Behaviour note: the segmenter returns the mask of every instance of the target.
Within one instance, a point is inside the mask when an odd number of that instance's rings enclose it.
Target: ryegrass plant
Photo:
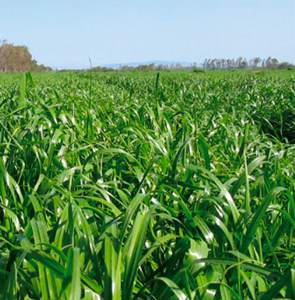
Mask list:
[[[207,299],[295,299],[294,234],[295,223],[294,178],[295,147],[294,143],[295,76],[277,74],[227,73],[223,75],[208,72],[204,74],[185,73],[137,74],[120,73],[94,74],[81,74],[23,74],[21,79],[14,75],[1,75],[0,103],[0,300],[27,299]]]

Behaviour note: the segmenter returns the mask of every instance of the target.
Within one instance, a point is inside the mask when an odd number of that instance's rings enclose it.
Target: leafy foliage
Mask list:
[[[32,56],[26,46],[15,46],[10,43],[6,43],[6,41],[0,41],[0,73],[19,72],[29,71],[40,72],[45,72],[52,71],[51,67],[46,67],[42,64],[38,66],[37,61],[32,59]]]
[[[295,131],[293,119],[295,80],[291,75],[262,75],[250,73],[199,74],[188,73],[102,74],[36,74],[33,79],[30,73],[23,74],[21,79],[15,75],[2,75],[0,95],[0,277],[0,299],[182,299],[294,299],[294,230],[295,226],[294,179],[295,148],[292,136],[286,133]]]

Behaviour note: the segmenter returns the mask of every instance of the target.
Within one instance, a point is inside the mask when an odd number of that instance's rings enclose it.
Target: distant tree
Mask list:
[[[12,53],[13,46],[10,44],[8,44],[2,43],[2,45],[0,48],[0,72],[7,72],[10,66],[9,67],[10,61],[10,53]]]
[[[51,72],[52,70],[52,68],[45,66],[42,64],[40,65],[36,64],[33,68],[29,69],[33,72]]]
[[[142,71],[150,71],[155,70],[155,65],[156,64],[152,63],[148,65],[139,65],[139,66],[135,68],[135,70]]]
[[[271,61],[271,68],[276,69],[278,67],[279,63],[279,61],[275,58],[274,57]]]
[[[243,57],[239,57],[236,59],[235,66],[236,68],[240,68],[241,66],[241,62],[242,64]]]
[[[295,65],[292,64],[288,62],[282,62],[277,65],[277,69],[286,70],[288,70],[295,69]]]
[[[244,59],[242,60],[240,68],[243,69],[247,69],[249,65],[248,66],[248,62],[246,58],[242,58]]]
[[[157,71],[162,71],[167,70],[170,68],[168,67],[170,66],[161,64],[155,67],[156,72]]]
[[[249,61],[249,66],[252,68],[257,68],[260,62],[262,61],[261,58],[257,57],[253,58]]]
[[[211,59],[210,62],[210,69],[212,70],[216,70],[217,66],[216,65],[216,60],[218,59],[215,58],[213,59]]]
[[[247,59],[242,57],[238,57],[237,59],[205,59],[203,64],[203,68],[206,70],[219,70],[242,69],[253,69],[258,67],[270,69],[294,69],[295,67],[294,65],[287,62],[283,62],[281,63],[275,58],[269,57],[266,59],[262,59],[258,57],[253,58],[248,61]]]
[[[225,59],[221,59],[221,68],[223,69],[227,69],[227,60]]]
[[[266,66],[266,61],[267,60],[263,59],[261,65],[262,68],[265,68]]]
[[[221,70],[222,66],[221,59],[215,59],[216,68],[217,70]]]
[[[96,66],[98,67],[94,67],[90,69],[90,71],[95,72],[107,72],[114,71],[114,69],[112,68],[104,67]]]
[[[229,69],[233,69],[235,67],[235,63],[234,60],[230,59],[227,59],[226,62],[226,68]]]
[[[123,71],[134,71],[135,68],[131,66],[122,65],[121,67],[120,65],[120,70]]]
[[[265,66],[268,69],[276,69],[278,67],[279,63],[279,61],[275,58],[269,57],[266,59]]]
[[[179,70],[177,71],[182,70],[182,65],[180,63],[176,63],[175,70]]]
[[[3,72],[20,72],[27,71],[30,69],[32,57],[28,50],[29,49],[25,46],[14,46],[11,44],[3,44],[0,48],[0,71]]]
[[[32,57],[27,47],[25,46],[15,46],[12,44],[2,40],[0,48],[0,72],[21,72],[38,69],[43,71],[47,71],[52,70],[48,67],[43,66],[45,65],[38,66],[36,61],[31,59]]]

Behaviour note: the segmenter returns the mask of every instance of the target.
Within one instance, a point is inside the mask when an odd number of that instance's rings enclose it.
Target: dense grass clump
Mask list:
[[[294,185],[295,169],[295,79],[290,72],[256,74],[248,72],[164,73],[131,74],[114,72],[109,74],[43,74],[5,75],[1,75],[0,104],[0,300],[25,299],[166,299],[295,299],[294,235],[295,223]]]

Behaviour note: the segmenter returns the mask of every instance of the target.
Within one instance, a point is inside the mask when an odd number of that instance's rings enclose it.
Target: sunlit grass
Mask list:
[[[0,103],[0,278],[0,299],[196,299],[295,299],[294,239],[295,217],[294,190],[295,134],[295,78],[289,73],[254,74],[250,73],[163,73],[157,78],[155,73],[137,74],[122,73],[102,74],[35,74],[32,79],[31,74],[1,76]]]

